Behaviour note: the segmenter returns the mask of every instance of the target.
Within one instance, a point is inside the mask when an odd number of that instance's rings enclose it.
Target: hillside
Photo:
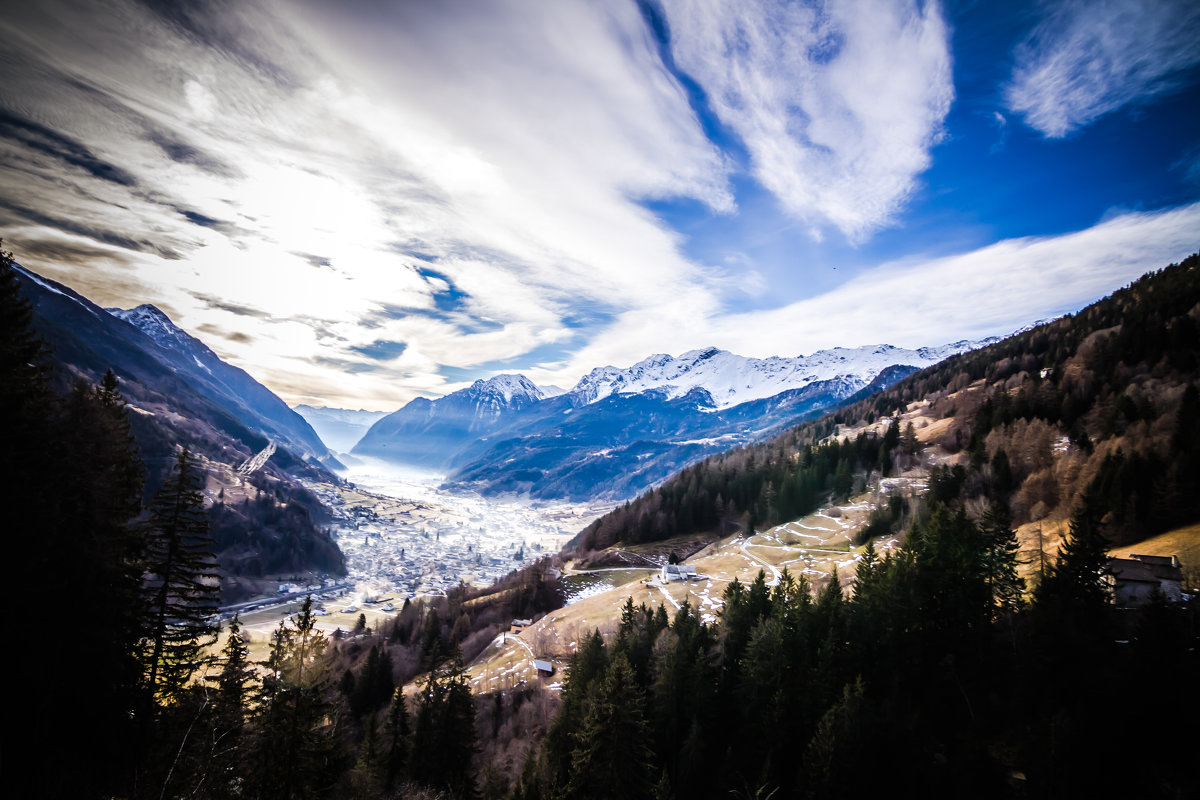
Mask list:
[[[710,457],[588,527],[575,541],[575,550],[600,550],[616,542],[634,543],[706,531],[733,524],[743,527],[793,518],[812,511],[829,496],[843,495],[855,481],[871,484],[897,467],[898,430],[888,437],[880,425],[869,432],[864,426],[919,403],[947,462],[935,475],[940,490],[976,507],[996,499],[1006,504],[1016,524],[1066,520],[1089,485],[1103,497],[1106,532],[1113,544],[1131,542],[1200,518],[1200,498],[1189,488],[1200,484],[1200,403],[1196,389],[1200,368],[1195,342],[1200,341],[1200,257],[1196,256],[1149,275],[1074,315],[1049,322],[989,346],[952,357],[818,421],[797,427],[770,441]],[[860,431],[854,438],[828,436],[851,429]]]
[[[178,328],[159,310],[145,305],[131,311],[108,312],[70,289],[14,265],[10,273],[21,298],[29,303],[32,328],[50,350],[45,366],[50,386],[58,397],[69,396],[78,385],[97,385],[109,369],[116,377],[145,475],[143,499],[148,502],[171,467],[178,447],[187,447],[204,467],[206,501],[226,585],[226,600],[237,599],[243,591],[232,578],[255,579],[310,570],[343,574],[346,567],[335,543],[321,526],[327,522],[324,508],[297,478],[335,480],[324,464],[337,464],[309,424],[267,389],[242,370],[223,362],[203,343]],[[269,453],[269,458],[255,462],[255,455]]]

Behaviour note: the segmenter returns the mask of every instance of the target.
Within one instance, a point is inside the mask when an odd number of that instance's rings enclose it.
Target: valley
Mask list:
[[[312,593],[318,610],[318,627],[327,632],[352,630],[361,612],[372,629],[399,610],[405,599],[441,596],[460,583],[483,587],[540,557],[557,553],[588,522],[612,509],[608,503],[535,502],[514,497],[488,498],[466,491],[438,488],[442,476],[405,470],[372,458],[358,458],[345,474],[348,484],[305,481],[305,486],[329,509],[334,540],[346,559],[348,576],[310,584],[311,576],[279,583],[279,594],[257,598],[251,611],[238,613],[251,642],[265,655],[266,643],[281,618],[295,613],[306,595]],[[230,606],[224,614],[229,618],[235,609]]]

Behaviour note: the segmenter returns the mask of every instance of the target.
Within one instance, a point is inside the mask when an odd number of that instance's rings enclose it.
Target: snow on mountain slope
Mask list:
[[[311,418],[318,418],[345,424],[368,427],[379,419],[391,412],[346,409],[300,404],[292,408],[311,422]]]
[[[470,396],[482,400],[487,399],[502,400],[502,405],[524,404],[544,399],[546,393],[521,374],[501,374],[487,380],[477,380],[472,386],[465,390]]]
[[[791,389],[800,389],[816,382],[838,379],[844,381],[850,394],[865,386],[882,370],[892,365],[929,366],[953,355],[990,344],[999,339],[991,338],[980,341],[961,341],[936,347],[928,347],[912,350],[883,345],[823,350],[806,357],[773,357],[762,359],[744,357],[712,347],[687,352],[677,357],[661,354],[654,355],[624,370],[609,366],[595,369],[581,380],[571,392],[581,404],[593,403],[612,394],[639,393],[656,389],[667,393],[668,398],[681,397],[697,387],[707,390],[719,410],[750,401],[768,398]]]
[[[281,399],[243,370],[224,361],[204,343],[179,327],[154,305],[145,304],[128,310],[114,308],[104,309],[110,314],[135,328],[161,348],[160,358],[178,373],[191,376],[201,390],[228,409],[233,410],[254,429],[290,444],[293,450],[302,457],[327,458],[330,454],[328,448],[308,422],[284,403]]]
[[[219,361],[219,357],[204,344],[178,327],[158,308],[149,304],[144,304],[132,309],[107,308],[109,313],[131,324],[143,332],[157,344],[165,349],[191,356],[195,364],[211,374],[212,367],[208,360]]]

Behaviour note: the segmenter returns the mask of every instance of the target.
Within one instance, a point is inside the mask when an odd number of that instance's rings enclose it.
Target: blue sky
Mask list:
[[[391,410],[417,395],[436,396],[504,370],[567,388],[593,367],[714,345],[748,356],[797,355],[825,347],[883,343],[912,347],[1005,333],[1038,319],[1075,310],[1143,273],[1200,250],[1200,6],[1185,1],[1029,2],[762,2],[450,0],[439,2],[49,2],[6,12],[0,88],[0,233],[24,264],[111,307],[152,303],[291,402]]]

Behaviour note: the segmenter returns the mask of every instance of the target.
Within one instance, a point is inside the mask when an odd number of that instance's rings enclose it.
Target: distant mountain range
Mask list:
[[[375,423],[350,452],[447,472],[450,485],[469,486],[485,493],[527,492],[535,498],[621,499],[633,496],[702,456],[763,439],[845,401],[885,388],[912,373],[953,355],[993,343],[995,338],[910,350],[884,345],[823,350],[806,357],[748,358],[711,347],[678,355],[654,355],[624,370],[611,366],[594,369],[570,391],[550,394],[521,375],[500,375],[434,400],[419,398]]]
[[[361,439],[375,422],[386,416],[389,412],[382,412],[322,407],[302,404],[293,407],[313,428],[325,444],[338,453],[348,453]]]

